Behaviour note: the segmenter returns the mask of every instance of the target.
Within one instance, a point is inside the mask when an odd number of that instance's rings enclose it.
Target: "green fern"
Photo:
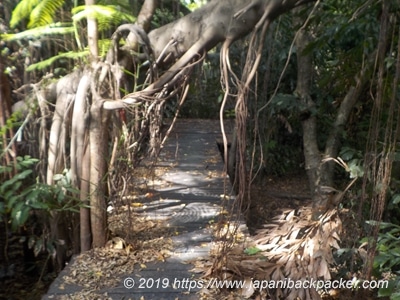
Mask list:
[[[15,8],[12,13],[12,16],[10,22],[10,26],[11,28],[15,28],[20,22],[29,17],[33,9],[39,4],[41,0],[21,0]]]
[[[49,58],[40,62],[33,64],[26,68],[26,71],[29,72],[36,70],[41,70],[46,68],[50,66],[57,60],[64,58],[71,59],[75,59],[75,60],[87,57],[89,54],[89,50],[84,50],[86,51],[78,51],[80,52],[71,51],[64,53],[60,53],[57,55]]]
[[[71,51],[63,53],[59,53],[58,55],[54,56],[42,61],[31,65],[26,68],[26,71],[29,72],[36,70],[42,70],[48,67],[49,67],[56,61],[63,58],[76,60],[81,59],[85,59],[89,54],[90,53],[88,48],[86,48],[82,51],[76,52],[75,51]],[[103,56],[106,54],[109,48],[111,43],[110,39],[103,39],[98,41],[100,50],[100,55]]]
[[[100,39],[98,40],[99,50],[99,55],[103,57],[106,55],[110,48],[111,44],[111,40],[108,38],[104,39]]]
[[[42,0],[32,11],[30,15],[30,19],[28,24],[27,27],[29,28],[33,28],[50,24],[54,22],[53,17],[55,15],[56,11],[60,9],[63,5],[65,1],[66,0]]]
[[[28,18],[29,18],[29,22],[27,27],[31,29],[34,28],[39,27],[53,23],[53,17],[56,11],[61,8],[65,0],[22,0],[16,7],[12,13],[12,16],[10,22],[10,27],[15,28],[19,23]]]
[[[100,31],[108,29],[113,25],[118,25],[125,21],[132,23],[136,21],[135,17],[127,13],[122,12],[118,6],[110,5],[94,5],[90,6],[79,6],[72,9],[73,17],[74,22],[78,22],[89,17],[97,19],[98,23],[98,27]]]
[[[19,33],[15,34],[4,34],[0,35],[1,38],[8,41],[17,40],[37,38],[45,35],[49,35],[62,34],[62,35],[72,33],[74,32],[74,28],[73,28],[71,23],[56,23],[48,25],[39,27],[23,31]]]

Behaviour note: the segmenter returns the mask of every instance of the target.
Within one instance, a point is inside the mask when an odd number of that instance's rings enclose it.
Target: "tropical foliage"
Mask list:
[[[54,18],[64,7],[64,0],[52,1],[38,1],[24,0],[19,3],[14,10],[10,22],[10,26],[12,29],[28,19],[27,30],[13,34],[10,33],[1,35],[4,40],[9,41],[32,39],[40,41],[47,36],[55,38],[74,35],[76,44],[77,51],[72,51],[55,53],[50,57],[28,66],[25,71],[43,70],[54,64],[58,60],[69,59],[80,60],[88,57],[89,54],[87,46],[82,46],[82,42],[87,34],[81,29],[88,17],[95,18],[98,23],[98,28],[100,33],[109,30],[124,22],[133,23],[136,19],[132,14],[127,12],[129,7],[127,1],[112,2],[114,4],[94,5],[89,7],[84,5],[74,6],[71,10],[70,17],[66,19],[64,16],[64,22],[55,21]],[[104,56],[110,44],[109,39],[100,41],[101,56]]]

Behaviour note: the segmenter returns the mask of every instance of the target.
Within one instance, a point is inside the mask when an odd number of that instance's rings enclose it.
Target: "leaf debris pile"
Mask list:
[[[99,290],[109,287],[114,287],[121,284],[123,276],[128,274],[131,275],[136,269],[145,269],[147,263],[155,261],[164,261],[170,254],[173,248],[172,241],[168,236],[172,234],[171,229],[164,226],[163,221],[155,221],[136,213],[132,212],[130,222],[126,212],[110,216],[110,228],[111,233],[114,237],[108,241],[105,247],[90,250],[75,257],[74,262],[70,267],[69,274],[63,277],[63,283],[58,287],[63,290],[65,285],[77,285],[83,288],[80,292],[73,294],[73,299],[99,299]],[[66,295],[67,298],[72,295]]]
[[[254,283],[255,281],[282,282],[289,278],[294,281],[317,280],[329,281],[332,277],[330,267],[335,264],[332,249],[339,249],[339,237],[342,230],[342,225],[337,209],[329,210],[316,221],[310,221],[311,208],[304,207],[298,210],[286,210],[269,224],[264,225],[251,239],[233,246],[227,255],[213,261],[199,261],[195,263],[194,272],[203,272],[205,278],[211,280],[216,277],[221,280],[231,282],[238,280],[242,282],[244,286],[234,291],[230,289],[214,289],[203,291],[204,299],[212,299],[216,294],[220,295],[220,299],[238,299],[237,296],[254,299],[286,299],[290,300],[299,299],[306,299],[315,300],[330,297],[328,294],[324,295],[324,291],[311,288],[286,288],[280,287],[259,289]],[[214,253],[214,258],[218,258],[218,249]]]

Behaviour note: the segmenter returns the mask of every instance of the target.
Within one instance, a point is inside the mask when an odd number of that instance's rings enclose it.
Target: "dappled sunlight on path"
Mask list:
[[[100,285],[96,288],[92,286],[91,295],[105,295],[111,299],[179,299],[199,299],[199,287],[189,287],[183,283],[185,279],[194,279],[199,276],[189,271],[194,267],[187,263],[193,260],[208,257],[213,241],[213,227],[222,211],[222,199],[232,192],[223,169],[223,164],[216,143],[221,134],[218,120],[179,120],[164,147],[154,169],[163,169],[159,176],[146,183],[147,196],[125,197],[124,201],[130,203],[131,209],[121,212],[121,208],[111,207],[110,211],[114,221],[118,222],[130,215],[133,219],[131,226],[127,227],[122,223],[118,229],[121,233],[128,228],[140,228],[140,221],[144,224],[152,224],[154,233],[159,233],[161,239],[171,241],[166,243],[168,251],[155,252],[154,256],[161,255],[153,260],[133,262],[132,267],[121,273],[117,270],[112,274],[115,278],[110,285]],[[52,285],[48,293],[43,299],[59,299],[88,292],[88,288],[83,284],[72,284],[73,280],[68,282],[63,279],[73,277],[76,272],[76,264],[86,263],[78,257],[63,271]],[[141,236],[143,240],[136,243],[136,248],[144,247],[148,237],[144,231],[131,234]],[[133,248],[127,255],[127,261],[134,260],[132,254],[137,250]],[[129,279],[137,285],[132,288],[126,286]],[[105,271],[101,271],[103,275],[109,274]],[[109,258],[105,254],[104,261]],[[154,251],[149,248],[148,253]]]

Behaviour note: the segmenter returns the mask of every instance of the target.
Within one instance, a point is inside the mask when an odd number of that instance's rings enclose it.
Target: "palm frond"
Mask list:
[[[85,51],[74,52],[76,51],[71,51],[64,53],[59,53],[58,55],[54,56],[42,61],[31,65],[27,68],[26,69],[27,73],[35,70],[41,70],[46,68],[50,66],[56,61],[63,58],[72,59],[76,60],[79,59],[87,57],[89,55],[89,51],[87,50],[83,50]]]
[[[31,65],[26,68],[26,71],[29,72],[37,70],[42,70],[48,67],[49,67],[55,62],[60,59],[71,59],[76,60],[84,58],[88,56],[90,52],[88,48],[86,48],[82,51],[71,51],[63,53],[59,53],[58,55],[54,56],[42,61]],[[102,56],[106,54],[109,48],[111,43],[110,39],[101,39],[103,40],[99,40],[99,47],[101,50],[100,56],[101,54]]]
[[[0,35],[1,38],[8,41],[25,39],[28,38],[37,38],[45,35],[64,34],[73,33],[74,29],[70,23],[55,23],[49,25],[38,27],[32,29],[26,30],[16,34],[4,34]]]
[[[15,28],[20,22],[29,17],[33,9],[39,4],[41,0],[23,0],[18,3],[18,4],[13,11],[12,14],[10,22],[10,26],[11,28]]]
[[[53,23],[53,18],[57,10],[61,8],[66,0],[42,0],[32,11],[30,15],[30,20],[27,26],[29,28],[33,28],[46,25]]]
[[[89,6],[80,6],[76,7],[72,10],[74,22],[78,22],[89,17],[97,19],[98,23],[98,27],[100,31],[110,28],[113,25],[120,24],[125,21],[132,23],[136,21],[136,18],[132,15],[122,12],[118,6],[112,5],[93,5]]]

